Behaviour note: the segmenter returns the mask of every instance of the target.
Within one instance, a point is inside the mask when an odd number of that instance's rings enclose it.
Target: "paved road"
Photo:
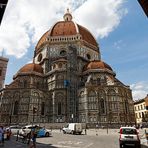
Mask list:
[[[52,137],[42,138],[37,138],[37,148],[119,148],[119,144],[118,139],[119,137],[118,130],[109,130],[109,133],[107,134],[106,130],[91,130],[87,131],[87,135],[74,135],[64,134],[58,130],[59,131],[52,131]],[[12,137],[10,141],[6,141],[5,143],[5,147],[8,148],[28,148],[29,146],[19,141],[16,141],[16,137]],[[141,148],[147,148],[147,146],[143,147]]]

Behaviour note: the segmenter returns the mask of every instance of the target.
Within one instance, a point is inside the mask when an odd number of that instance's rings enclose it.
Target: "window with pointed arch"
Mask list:
[[[102,114],[105,114],[105,102],[103,98],[101,98],[100,103],[100,110]]]
[[[108,97],[109,105],[109,109],[112,111],[117,111],[119,107],[117,100],[117,96],[115,90],[112,89],[108,91]],[[118,98],[118,100],[119,100],[119,99]]]
[[[58,68],[62,68],[63,66],[62,62],[61,64],[60,62],[58,65]]]
[[[99,101],[98,108],[100,109],[98,109],[100,112],[100,114],[105,114],[106,112],[106,103],[105,99],[106,101],[105,92],[103,90],[99,90],[98,95],[99,93]]]
[[[19,105],[18,101],[15,101],[14,106],[13,115],[17,115],[18,113],[18,109]]]
[[[41,115],[44,115],[45,113],[45,102],[42,102],[41,105]]]
[[[63,115],[64,113],[65,106],[64,105],[64,95],[61,93],[56,95],[57,101],[55,101],[56,103],[56,111],[57,115]]]
[[[61,102],[58,102],[58,115],[61,115],[62,113],[62,107]]]
[[[27,88],[27,80],[24,80],[24,88]]]
[[[59,88],[63,88],[64,86],[64,76],[62,74],[58,74],[60,75],[57,75],[56,87]]]
[[[96,110],[97,108],[96,103],[97,105],[96,92],[94,91],[90,91],[88,94],[88,108],[91,110]]]

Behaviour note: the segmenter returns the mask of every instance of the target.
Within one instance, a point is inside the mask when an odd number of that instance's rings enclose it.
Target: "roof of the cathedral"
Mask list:
[[[109,65],[102,61],[98,60],[93,60],[95,61],[92,61],[85,65],[83,70],[85,71],[89,69],[108,69],[112,71],[113,71],[111,67]]]
[[[72,21],[72,16],[69,12],[68,10],[67,14],[66,12],[64,16],[64,21],[60,21],[56,23],[55,24],[52,28],[45,33],[43,35],[38,42],[36,46],[36,50],[38,50],[38,48],[39,48],[41,44],[45,42],[49,36],[53,37],[62,36],[70,36],[80,34],[82,36],[82,40],[83,40],[96,47],[98,47],[98,44],[96,40],[93,36],[89,31],[89,30],[82,26]]]
[[[18,72],[18,73],[22,73],[33,72],[37,72],[43,74],[43,69],[41,65],[33,63],[31,63],[24,65]]]

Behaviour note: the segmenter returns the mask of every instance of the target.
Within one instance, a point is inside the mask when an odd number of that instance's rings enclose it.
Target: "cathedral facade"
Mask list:
[[[24,124],[33,122],[38,123],[52,123],[75,122],[87,123],[91,125],[95,124],[104,125],[109,123],[114,124],[131,124],[135,123],[134,106],[130,88],[118,80],[114,71],[108,64],[101,60],[101,56],[99,46],[96,40],[88,29],[76,23],[72,20],[72,15],[67,11],[64,15],[64,20],[56,23],[41,37],[36,46],[34,52],[33,63],[24,65],[14,76],[12,83],[6,86],[2,93],[3,94],[0,115],[0,122],[5,123],[20,123]]]

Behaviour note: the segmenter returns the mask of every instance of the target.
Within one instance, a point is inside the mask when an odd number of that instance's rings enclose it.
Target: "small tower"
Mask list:
[[[65,21],[71,21],[72,20],[72,16],[70,12],[69,13],[69,9],[67,9],[67,11],[64,15],[63,17]]]
[[[1,90],[4,86],[4,83],[6,74],[7,66],[9,59],[7,58],[2,57],[4,56],[0,56],[0,88]]]

